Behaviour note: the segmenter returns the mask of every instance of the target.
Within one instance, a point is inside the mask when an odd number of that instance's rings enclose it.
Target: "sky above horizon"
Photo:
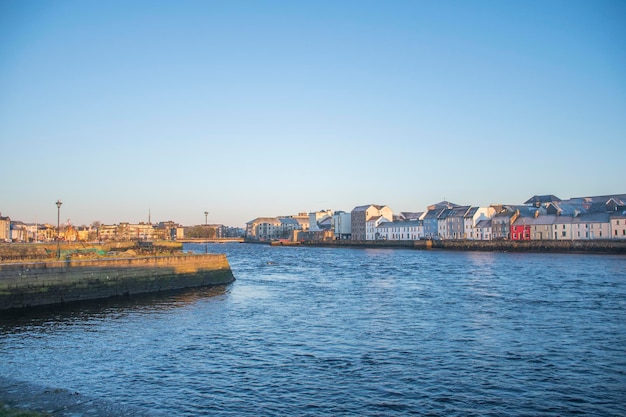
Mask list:
[[[349,211],[363,204],[384,204],[396,211],[424,211],[426,206],[445,199],[463,205],[520,204],[535,194],[553,194],[561,198],[626,193],[624,167],[626,148],[626,1],[312,1],[38,1],[2,0],[0,10],[0,213],[17,221],[56,223],[56,199],[62,200],[61,221],[76,224],[133,222],[171,220],[186,225],[208,222],[242,227],[255,217],[285,215],[328,209]]]

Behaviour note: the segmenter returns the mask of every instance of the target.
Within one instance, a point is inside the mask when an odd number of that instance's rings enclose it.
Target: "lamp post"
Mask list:
[[[57,258],[59,259],[61,258],[60,243],[60,208],[62,204],[61,200],[57,200],[56,205],[58,209],[57,224]]]
[[[206,239],[207,239],[205,242],[205,254],[209,253],[208,252],[208,216],[209,212],[207,211],[204,212],[205,216],[205,225]]]

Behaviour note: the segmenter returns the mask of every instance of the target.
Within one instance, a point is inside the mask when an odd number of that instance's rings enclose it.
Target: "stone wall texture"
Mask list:
[[[428,240],[406,241],[368,241],[337,240],[333,241],[304,241],[303,245],[320,246],[350,247],[387,248],[406,248],[427,250],[432,249],[467,251],[490,251],[513,252],[557,252],[566,253],[570,252],[591,253],[626,254],[626,240],[598,240],[576,241],[553,241],[549,240],[537,241],[513,241],[507,240],[489,241],[467,240]]]
[[[157,256],[106,259],[0,264],[0,309],[19,308],[109,297],[226,284],[233,282],[234,278],[226,256],[222,254],[202,254],[204,255]]]

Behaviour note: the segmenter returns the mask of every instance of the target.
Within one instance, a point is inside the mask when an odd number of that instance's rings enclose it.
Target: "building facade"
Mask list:
[[[367,221],[374,217],[379,216],[384,217],[386,220],[391,222],[393,219],[393,211],[387,206],[376,205],[370,204],[371,205],[358,206],[353,209],[351,213],[351,240],[366,240],[367,230]]]
[[[346,212],[342,211],[336,211],[333,216],[333,223],[332,225],[334,233],[335,239],[340,240],[344,240],[351,239],[351,213]]]
[[[0,212],[0,242],[7,242],[11,240],[11,219],[7,216],[8,217],[3,217]]]
[[[423,226],[422,221],[418,220],[400,220],[402,221],[386,222],[381,223],[377,228],[379,239],[393,241],[419,240],[424,237],[423,232]]]

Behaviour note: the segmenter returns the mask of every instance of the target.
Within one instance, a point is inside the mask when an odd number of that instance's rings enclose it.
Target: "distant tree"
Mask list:
[[[98,220],[96,220],[91,223],[91,230],[89,231],[88,238],[91,241],[99,241],[100,239],[99,230],[100,232],[100,227],[102,226],[102,222]]]
[[[214,238],[216,235],[216,231],[214,227],[210,226],[199,225],[195,226],[188,227],[185,231],[185,236],[189,238]]]

